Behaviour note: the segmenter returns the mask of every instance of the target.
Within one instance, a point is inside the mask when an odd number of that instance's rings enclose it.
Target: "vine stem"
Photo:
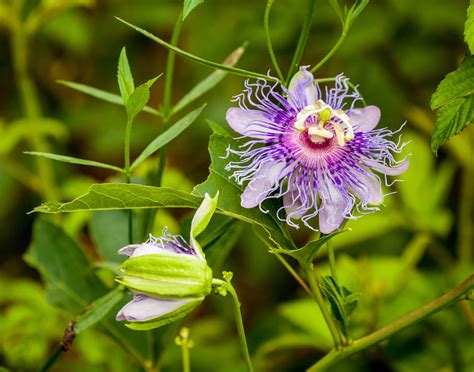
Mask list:
[[[126,183],[130,183],[130,145],[131,135],[132,121],[128,117],[127,121],[125,134],[124,155],[124,167],[125,179]],[[128,236],[129,244],[133,244],[133,213],[132,209],[128,209]]]
[[[290,80],[296,71],[301,61],[302,57],[309,34],[315,9],[315,0],[308,0],[308,5],[306,15],[301,32],[298,42],[290,67],[287,77],[286,82],[287,87]]]
[[[321,311],[333,339],[334,345],[335,350],[339,350],[341,346],[341,335],[327,307],[321,292],[319,285],[318,275],[312,269],[313,265],[310,263],[301,263],[307,280],[313,293],[313,295]]]
[[[329,241],[325,244],[327,245],[328,255],[331,273],[332,276],[336,282],[337,283],[339,283],[336,267],[336,262],[334,248],[332,242]]]
[[[237,293],[232,285],[229,281],[225,281],[218,279],[213,279],[212,281],[213,285],[218,286],[224,286],[227,291],[231,295],[233,304],[234,316],[238,333],[241,350],[242,355],[245,361],[247,368],[248,372],[253,372],[253,368],[247,344],[244,326],[240,309],[240,304]]]
[[[311,290],[306,283],[300,276],[286,260],[278,253],[274,253],[274,254],[277,258],[287,270],[301,286],[310,296],[314,296]]]
[[[62,354],[64,350],[63,349],[61,345],[57,347],[48,359],[43,366],[40,371],[42,372],[46,372],[52,367]]]
[[[282,73],[275,55],[272,44],[270,35],[269,24],[269,20],[270,12],[274,2],[274,0],[268,0],[267,3],[264,15],[264,25],[266,40],[267,47],[270,58],[273,65],[280,81],[282,82],[285,80]]]
[[[309,72],[314,73],[321,67],[332,57],[342,44],[344,41],[346,37],[347,33],[345,29],[343,29],[343,31],[341,35],[336,43],[333,47],[319,63],[313,67]]]
[[[335,363],[352,355],[358,352],[368,348],[378,343],[424,319],[434,314],[456,302],[464,297],[469,297],[474,289],[474,275],[471,275],[461,284],[436,300],[412,312],[398,320],[365,337],[355,341],[349,346],[341,350],[334,349],[324,357],[307,370],[312,372],[321,371],[329,367]]]

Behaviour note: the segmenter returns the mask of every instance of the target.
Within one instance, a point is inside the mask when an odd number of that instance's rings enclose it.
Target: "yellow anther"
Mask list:
[[[328,107],[325,107],[319,114],[318,118],[322,123],[326,122],[330,120],[333,114],[332,109]]]

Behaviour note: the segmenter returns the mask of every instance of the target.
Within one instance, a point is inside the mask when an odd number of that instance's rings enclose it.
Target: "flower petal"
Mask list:
[[[321,233],[328,234],[337,229],[343,221],[349,202],[337,188],[328,180],[326,183],[326,188],[321,189],[321,198],[325,200],[322,201],[322,208],[319,212],[319,228]]]
[[[376,106],[367,106],[363,108],[359,109],[355,109],[351,110],[348,114],[350,121],[351,126],[353,127],[355,132],[368,132],[372,130],[376,127],[380,120],[381,114],[380,109]]]
[[[267,138],[267,134],[261,130],[271,124],[269,120],[262,111],[254,110],[249,110],[236,107],[232,107],[227,110],[226,115],[226,119],[231,128],[238,133],[246,136],[254,138],[263,139]],[[267,124],[262,126],[262,123]]]
[[[293,191],[291,192],[285,193],[283,196],[283,203],[288,217],[296,219],[300,219],[304,214],[304,210],[302,210],[302,204],[301,200],[299,196],[299,192]]]
[[[371,168],[382,173],[387,175],[394,176],[398,175],[404,172],[408,169],[409,165],[409,161],[407,160],[399,165],[393,167],[382,164],[379,163],[373,160],[365,160],[364,163]]]
[[[127,303],[118,313],[115,320],[122,321],[124,320],[129,321],[144,321],[158,318],[179,308],[185,305],[191,301],[195,301],[197,299],[181,299],[177,300],[173,299],[155,298],[143,295],[134,295],[133,300]]]
[[[356,176],[358,183],[354,182],[350,184],[350,187],[353,192],[359,199],[368,204],[379,205],[382,203],[384,198],[380,181],[372,174],[366,174],[358,173],[354,176]]]
[[[283,170],[286,166],[286,162],[268,162],[262,164],[259,170],[254,175],[252,179],[244,190],[241,196],[241,205],[245,208],[253,208],[260,204],[266,197],[270,193],[272,189],[282,176]]]
[[[152,254],[168,253],[170,251],[161,248],[155,245],[146,243],[140,244],[134,244],[126,246],[120,249],[118,253],[122,255],[126,255],[130,257],[135,257]]]
[[[314,82],[314,78],[311,72],[307,71],[306,67],[304,65],[293,77],[290,82],[288,90],[289,95],[288,98],[289,103],[293,105],[296,109],[301,109],[309,105],[315,104],[318,99],[318,93]]]

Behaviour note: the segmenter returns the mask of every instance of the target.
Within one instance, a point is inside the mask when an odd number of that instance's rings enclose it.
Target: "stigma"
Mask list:
[[[346,142],[352,140],[354,137],[353,129],[350,123],[350,119],[342,109],[334,110],[322,100],[318,100],[315,104],[305,106],[297,115],[294,125],[295,129],[302,132],[307,130],[310,140],[315,143],[319,143],[331,138],[335,135],[339,146],[344,146]],[[314,118],[313,122],[306,126],[307,119],[311,117]],[[327,124],[331,126],[333,130],[326,129]]]

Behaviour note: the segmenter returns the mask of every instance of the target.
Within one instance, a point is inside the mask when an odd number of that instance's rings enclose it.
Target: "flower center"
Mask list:
[[[346,141],[352,140],[354,137],[354,133],[349,118],[342,109],[334,110],[322,100],[319,100],[314,104],[306,106],[298,113],[293,127],[300,132],[307,130],[309,139],[314,143],[317,144],[333,137],[335,132],[339,146],[344,146]],[[309,117],[317,119],[307,123]],[[325,127],[330,123],[330,129]]]

